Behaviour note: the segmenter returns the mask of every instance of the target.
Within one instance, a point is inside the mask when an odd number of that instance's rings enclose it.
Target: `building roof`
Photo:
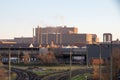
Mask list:
[[[31,48],[31,45],[33,45],[34,48],[39,46],[37,44],[0,44],[0,48]]]

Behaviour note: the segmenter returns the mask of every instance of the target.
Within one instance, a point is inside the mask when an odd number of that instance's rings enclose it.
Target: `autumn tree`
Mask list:
[[[5,69],[0,67],[0,80],[8,80],[6,73],[6,70]]]
[[[97,65],[93,65],[93,75],[92,76],[93,80],[99,80],[99,66]]]
[[[118,77],[118,73],[120,69],[120,48],[114,48],[112,49],[112,53],[110,59],[106,62],[106,65],[103,70],[103,68],[102,75],[101,76],[102,76],[102,80],[110,80],[110,77],[111,77],[111,69],[112,69],[112,80],[119,80],[117,78]],[[112,63],[112,66],[111,66],[111,63]],[[111,61],[113,61],[111,62]]]
[[[52,50],[48,49],[48,52],[46,53],[42,53],[38,55],[39,60],[40,58],[41,63],[46,64],[54,64],[52,63],[56,64],[57,62],[57,60]]]
[[[0,54],[0,66],[3,65],[2,62],[2,56]]]
[[[24,53],[24,55],[22,57],[23,61],[25,64],[29,63],[30,57],[28,53]]]

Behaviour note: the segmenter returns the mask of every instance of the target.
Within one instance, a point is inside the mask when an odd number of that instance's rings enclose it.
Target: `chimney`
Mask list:
[[[33,29],[33,45],[34,43],[34,27]]]
[[[48,29],[46,27],[46,43],[48,46]]]

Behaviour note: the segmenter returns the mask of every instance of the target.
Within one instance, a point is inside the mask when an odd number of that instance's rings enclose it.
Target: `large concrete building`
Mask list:
[[[63,27],[58,26],[60,27],[47,27],[43,28],[38,26],[39,27],[35,28],[35,37],[33,32],[33,34],[35,42],[35,43],[40,44],[50,44],[51,42],[55,42],[53,43],[60,45],[58,44],[62,45],[66,45],[75,44],[77,43],[78,44],[82,43],[80,44],[90,44],[98,42],[98,39],[96,34],[79,34],[78,32],[78,28],[74,27],[65,27],[67,26]]]
[[[78,32],[78,28],[74,27],[70,27],[64,26],[65,27],[60,26],[52,27],[54,26],[49,26],[42,28],[44,27],[39,27],[39,25],[36,29],[36,36],[38,33],[47,34],[57,34],[55,33],[60,34],[60,33],[63,34],[68,34],[73,33],[77,34]]]
[[[94,44],[98,42],[99,41],[97,35],[95,34],[82,33],[78,33],[78,28],[74,27],[69,27],[63,26],[65,27],[60,26],[52,27],[48,26],[50,27],[40,27],[38,26],[37,28],[33,29],[33,37],[17,37],[11,40],[0,40],[2,42],[13,42],[17,44],[32,44],[30,43],[40,45],[40,44],[43,45],[51,45],[49,44],[54,43],[56,45],[75,45],[73,44],[77,45],[81,44],[83,45],[90,44]]]

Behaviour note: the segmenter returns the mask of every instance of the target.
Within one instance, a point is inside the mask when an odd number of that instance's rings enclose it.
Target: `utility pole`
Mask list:
[[[88,69],[88,48],[90,47],[87,46],[86,58],[86,66]]]
[[[72,76],[72,53],[71,49],[73,48],[70,48],[70,80],[71,80]]]
[[[18,65],[20,61],[20,57],[21,47],[19,47],[18,56],[17,55],[18,59]]]
[[[99,45],[100,52],[99,55],[99,80],[101,80],[101,45]]]
[[[112,54],[113,56],[112,51],[112,40],[111,42],[111,49],[110,62],[110,80],[112,80],[112,78],[113,74],[112,76],[113,71],[112,66],[113,68],[113,59]]]
[[[9,60],[8,58],[9,62],[9,67],[8,65],[9,69],[9,80],[11,80],[11,48],[9,46],[9,54],[8,52],[9,56]]]

